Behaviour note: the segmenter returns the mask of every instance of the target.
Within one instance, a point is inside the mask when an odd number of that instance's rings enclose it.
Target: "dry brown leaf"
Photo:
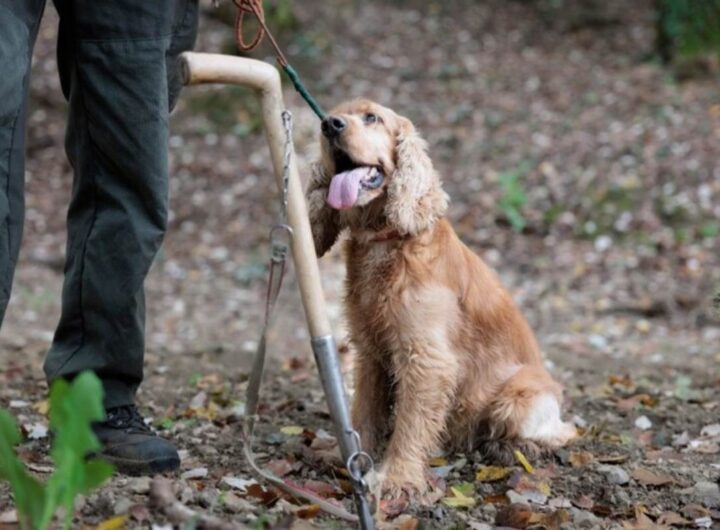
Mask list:
[[[656,523],[645,514],[645,508],[638,504],[635,508],[635,519],[632,521],[623,521],[623,527],[627,530],[669,530],[669,527]]]
[[[314,518],[320,511],[320,507],[315,504],[299,507],[295,512],[296,515],[302,519],[307,519]]]
[[[587,451],[580,451],[578,452],[571,452],[569,456],[569,462],[573,468],[577,468],[586,466],[592,463],[594,459],[593,455]]]
[[[533,512],[530,506],[524,503],[513,503],[498,510],[495,520],[496,526],[524,529],[529,525]]]
[[[292,471],[292,464],[284,459],[274,459],[276,460],[269,461],[266,466],[270,471],[279,477],[283,477]]]
[[[647,486],[651,486],[660,487],[672,484],[676,481],[670,476],[653,472],[643,468],[636,468],[632,473],[632,478],[641,484]]]
[[[615,463],[621,463],[627,461],[629,457],[627,454],[612,454],[606,455],[597,456],[596,459],[599,463],[604,463],[608,464]]]
[[[669,526],[671,525],[684,526],[692,523],[679,514],[675,512],[667,511],[660,515],[657,521],[660,524]]]

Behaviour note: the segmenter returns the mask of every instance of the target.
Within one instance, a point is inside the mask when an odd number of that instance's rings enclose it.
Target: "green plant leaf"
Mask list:
[[[45,502],[45,493],[41,483],[28,474],[24,466],[15,453],[14,446],[21,441],[22,437],[14,419],[7,411],[0,409],[0,479],[9,481],[12,490],[16,506],[24,524],[36,528],[30,519],[33,515],[42,513]]]
[[[71,523],[76,495],[85,493],[98,486],[111,476],[113,471],[112,466],[99,460],[87,460],[87,456],[102,447],[91,428],[93,422],[102,420],[105,416],[102,402],[103,390],[100,380],[92,372],[84,372],[76,377],[71,385],[62,380],[56,381],[51,388],[50,397],[50,424],[56,434],[51,454],[56,466],[56,470],[49,479],[47,485],[48,495],[57,505],[65,508],[65,528]]]

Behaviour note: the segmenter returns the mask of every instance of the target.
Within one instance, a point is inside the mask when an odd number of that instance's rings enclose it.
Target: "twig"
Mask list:
[[[171,481],[162,477],[157,477],[153,479],[150,488],[150,499],[153,506],[161,510],[173,524],[182,525],[188,522],[194,523],[195,528],[209,530],[247,530],[247,527],[238,523],[228,522],[222,520],[216,517],[198,512],[186,506],[177,500],[173,491]]]

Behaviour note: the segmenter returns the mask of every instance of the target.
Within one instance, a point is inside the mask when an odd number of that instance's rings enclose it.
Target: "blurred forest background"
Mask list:
[[[411,118],[425,138],[452,201],[449,215],[462,239],[498,271],[533,325],[555,375],[565,383],[570,416],[586,434],[578,449],[559,455],[549,479],[552,493],[536,509],[550,515],[564,511],[564,523],[587,528],[640,523],[637,505],[658,525],[667,511],[698,527],[720,523],[717,456],[720,451],[720,316],[712,304],[720,285],[720,1],[716,0],[451,0],[446,2],[413,0],[277,0],[265,2],[268,23],[313,94],[325,108],[358,95],[372,98]],[[147,283],[148,312],[147,381],[139,394],[145,413],[183,448],[184,470],[205,469],[203,477],[176,481],[186,503],[248,521],[269,510],[261,500],[235,496],[246,504],[228,505],[223,475],[247,475],[236,446],[237,430],[228,417],[241,398],[244,376],[257,336],[262,309],[268,231],[279,209],[255,95],[237,86],[187,88],[173,116],[170,144],[172,213],[168,236]],[[56,73],[57,16],[49,5],[35,50],[29,119],[26,230],[11,303],[0,338],[0,406],[21,403],[13,410],[27,426],[47,421],[33,404],[45,400],[41,364],[59,314],[65,237],[64,224],[73,175],[63,152],[65,106]],[[272,340],[273,366],[266,393],[266,456],[292,463],[287,473],[295,480],[329,480],[309,457],[277,432],[281,425],[296,424],[311,432],[330,428],[312,362],[300,304],[292,276],[285,290]],[[492,523],[502,508],[508,484],[475,482],[471,494],[478,501],[467,511],[441,507],[417,515],[433,528]],[[146,489],[119,477],[83,505],[79,521],[88,525],[146,503]],[[233,34],[234,6],[226,0],[217,9],[204,1],[197,50],[236,54]],[[285,101],[294,114],[296,150],[303,168],[314,159],[320,124],[289,85]],[[348,364],[353,348],[345,343],[341,303],[344,268],[337,249],[320,263],[334,322]],[[28,440],[21,452],[31,462],[46,459],[45,440]],[[473,480],[474,466],[466,463],[447,472],[447,482]],[[635,477],[636,469],[649,469],[672,478],[658,487]],[[619,468],[634,478],[617,482],[609,480],[607,467]],[[266,43],[251,56],[273,62],[272,52]],[[287,508],[279,502],[266,517],[275,522]],[[0,512],[7,507],[0,486]]]

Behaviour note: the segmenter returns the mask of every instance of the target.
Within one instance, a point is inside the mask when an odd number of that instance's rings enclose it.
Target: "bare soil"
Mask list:
[[[720,316],[712,308],[712,295],[720,289],[720,100],[715,69],[679,83],[671,71],[653,60],[654,14],[651,0],[565,3],[491,0],[446,2],[333,0],[296,3],[280,39],[312,91],[325,106],[359,95],[375,99],[410,117],[423,133],[453,202],[449,214],[462,238],[498,271],[535,329],[553,373],[566,387],[567,414],[585,434],[577,444],[535,463],[532,476],[519,465],[494,482],[475,475],[489,464],[474,454],[439,456],[433,468],[447,485],[446,498],[429,507],[413,507],[387,525],[405,528],[486,528],[490,527],[607,528],[720,527]],[[218,87],[187,89],[173,117],[170,147],[172,214],[167,240],[147,282],[148,318],[146,377],[137,401],[161,434],[175,441],[183,453],[182,473],[170,477],[183,504],[255,528],[343,528],[348,526],[254,487],[246,491],[224,478],[252,479],[240,451],[238,414],[242,409],[245,378],[261,320],[268,231],[279,209],[265,140],[257,130],[257,110],[248,91]],[[47,437],[29,439],[36,425],[48,424],[41,411],[47,390],[40,367],[58,318],[65,237],[64,216],[73,177],[62,150],[65,106],[56,76],[55,49],[57,15],[48,8],[35,51],[28,136],[26,231],[12,299],[0,338],[0,404],[17,416],[28,436],[18,452],[41,478],[50,464]],[[286,478],[352,507],[332,455],[331,426],[314,366],[296,285],[291,273],[279,304],[256,449],[264,462]],[[118,476],[78,503],[76,527],[89,527],[121,514],[131,529],[164,525],[165,516],[149,504],[147,479]],[[336,250],[321,263],[327,298],[346,370],[352,361],[342,317],[343,264]],[[319,124],[289,86],[285,98],[295,117],[296,149],[303,165],[312,159]],[[199,51],[231,51],[231,29],[207,7],[202,16]],[[514,174],[527,198],[519,209],[527,225],[520,234],[512,229],[502,205],[503,185]],[[8,486],[0,483],[0,515],[12,508]],[[453,485],[471,499],[458,504]],[[268,46],[253,55],[271,61]],[[530,505],[524,516],[513,501]]]

